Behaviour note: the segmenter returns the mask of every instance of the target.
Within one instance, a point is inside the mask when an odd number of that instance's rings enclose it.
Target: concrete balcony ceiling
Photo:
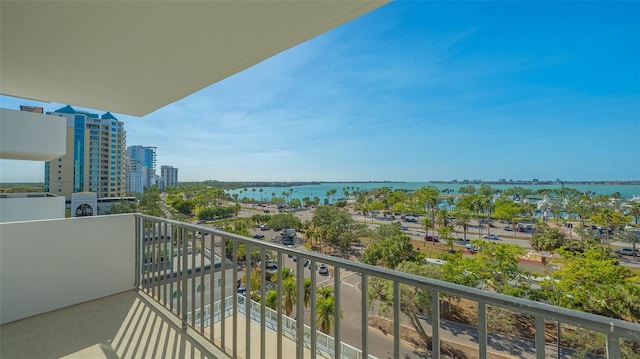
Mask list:
[[[2,94],[48,102],[64,103],[119,113],[142,116],[246,69],[270,57],[377,8],[389,1],[255,1],[145,2],[62,2],[0,1],[0,73]]]

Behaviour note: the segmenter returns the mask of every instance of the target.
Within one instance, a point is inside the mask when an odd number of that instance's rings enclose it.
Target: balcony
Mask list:
[[[601,357],[622,358],[621,343],[640,338],[640,325],[416,276],[235,235],[205,227],[137,214],[120,215],[0,224],[0,357],[93,357],[116,358],[151,357],[260,357],[271,358],[294,357],[360,358],[405,357],[450,357],[457,353],[451,350],[454,341],[466,341],[466,350],[479,358],[510,356],[529,358],[571,357],[569,348],[556,347],[556,338],[545,337],[545,326],[561,323],[563,327],[587,329],[603,337],[606,344]],[[276,263],[280,273],[286,265],[293,267],[297,293],[305,293],[304,278],[310,278],[310,288],[325,286],[332,288],[335,307],[328,319],[332,326],[327,334],[310,328],[318,328],[317,308],[321,299],[311,294],[307,305],[303,295],[297,295],[289,314],[281,299],[270,309],[267,305],[267,286],[273,287],[280,299],[287,291],[283,280],[267,281],[267,255]],[[400,297],[409,287],[411,291],[427,290],[431,309],[421,319],[431,343],[430,348],[414,347],[401,339],[403,316]],[[488,331],[489,307],[498,307],[527,316],[535,323],[532,338],[503,338]],[[386,334],[368,326],[373,304],[367,296],[372,278],[391,280],[394,306],[391,310],[391,328]],[[477,303],[477,327],[455,332],[453,323],[442,319],[443,295],[457,297]],[[239,279],[247,283],[245,292],[261,302],[250,300],[236,284]],[[322,275],[314,270],[319,263],[327,264],[330,274]],[[300,259],[294,263],[289,256]]]
[[[46,161],[54,159],[65,154],[66,124],[65,119],[60,117],[29,112],[12,110],[3,108],[0,111],[0,158],[5,159],[11,159],[41,161]]]
[[[65,197],[47,193],[9,193],[5,194],[0,194],[0,223],[5,222],[27,221],[38,220],[56,219],[65,217]]]

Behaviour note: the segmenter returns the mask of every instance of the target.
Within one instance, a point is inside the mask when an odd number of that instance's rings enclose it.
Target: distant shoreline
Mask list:
[[[539,181],[526,181],[522,180],[512,181],[489,181],[479,180],[449,181],[393,181],[389,180],[349,181],[227,181],[204,180],[206,181],[180,181],[179,184],[204,184],[209,183],[218,185],[233,186],[256,187],[285,187],[311,185],[346,183],[351,183],[356,184],[360,183],[381,184],[423,183],[443,184],[454,185],[480,185],[484,184],[495,185],[563,185],[569,185],[573,184],[584,185],[640,185],[640,180],[623,181],[615,180],[593,181],[594,180],[576,181],[553,181],[549,180]],[[35,186],[40,185],[44,186],[44,182],[0,182],[0,186],[13,186],[26,185]]]

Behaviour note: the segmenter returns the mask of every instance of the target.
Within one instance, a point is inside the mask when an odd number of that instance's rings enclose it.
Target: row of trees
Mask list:
[[[409,273],[508,295],[542,301],[569,308],[606,316],[636,322],[640,321],[640,276],[619,265],[616,256],[607,248],[603,247],[596,241],[580,242],[580,249],[558,244],[551,245],[560,255],[558,268],[542,283],[536,283],[531,278],[535,275],[520,269],[519,259],[524,253],[524,249],[516,245],[482,241],[472,241],[480,251],[472,256],[463,256],[461,252],[445,252],[439,257],[445,261],[442,265],[427,264],[422,255],[413,251],[409,238],[393,225],[385,225],[376,230],[372,243],[366,248],[362,257],[363,262]],[[428,290],[400,284],[401,311],[409,320],[416,332],[428,339],[419,319],[421,315],[431,313],[431,294]],[[372,308],[377,304],[383,314],[394,308],[393,282],[369,276],[368,294]],[[490,308],[488,328],[506,334],[518,334],[523,320],[534,324],[530,319],[496,308]],[[599,341],[582,339],[573,344],[591,350],[602,349]],[[450,305],[442,310],[450,311],[457,297],[442,295]],[[540,236],[553,237],[554,229],[546,229]]]
[[[279,300],[286,316],[291,316],[295,309],[298,302],[298,295],[303,295],[302,302],[305,308],[309,308],[311,301],[311,295],[315,294],[316,298],[316,317],[317,329],[326,334],[330,334],[331,328],[334,322],[335,304],[335,300],[332,288],[327,286],[316,288],[315,293],[312,290],[310,278],[304,278],[303,292],[298,294],[296,277],[290,268],[284,268],[275,273],[266,272],[263,274],[260,268],[257,267],[252,270],[250,277],[251,281],[247,291],[251,294],[251,298],[255,301],[259,302],[264,299],[260,296],[262,276],[265,275],[270,287],[274,287],[278,280],[281,279],[281,294],[279,297],[277,290],[273,289],[268,290],[264,298],[265,306],[270,308],[276,310]]]

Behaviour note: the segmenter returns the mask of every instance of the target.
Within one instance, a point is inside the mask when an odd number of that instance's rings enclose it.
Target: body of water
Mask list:
[[[256,187],[254,193],[250,187],[246,193],[240,189],[231,191],[229,193],[239,193],[239,198],[246,197],[252,199],[259,200],[270,201],[274,192],[276,197],[282,197],[284,192],[289,193],[289,189],[293,189],[290,198],[297,198],[301,200],[306,197],[312,198],[319,197],[322,203],[326,197],[328,190],[336,189],[335,199],[344,198],[343,189],[347,189],[351,193],[355,188],[364,191],[386,186],[394,190],[399,189],[416,190],[426,186],[431,186],[436,188],[441,191],[445,189],[453,190],[452,194],[458,194],[459,187],[465,187],[468,185],[474,185],[477,189],[481,184],[445,183],[417,182],[382,183],[362,182],[358,183],[347,182],[345,183],[324,183],[313,185],[305,185],[289,187]],[[591,191],[597,195],[611,195],[616,192],[619,192],[622,198],[631,198],[636,195],[640,195],[640,185],[632,185],[566,184],[564,188],[573,188],[581,192]],[[558,184],[542,184],[538,185],[530,184],[490,184],[491,188],[503,190],[517,186],[535,191],[541,189],[558,189],[562,187]],[[264,191],[259,192],[260,188]]]

